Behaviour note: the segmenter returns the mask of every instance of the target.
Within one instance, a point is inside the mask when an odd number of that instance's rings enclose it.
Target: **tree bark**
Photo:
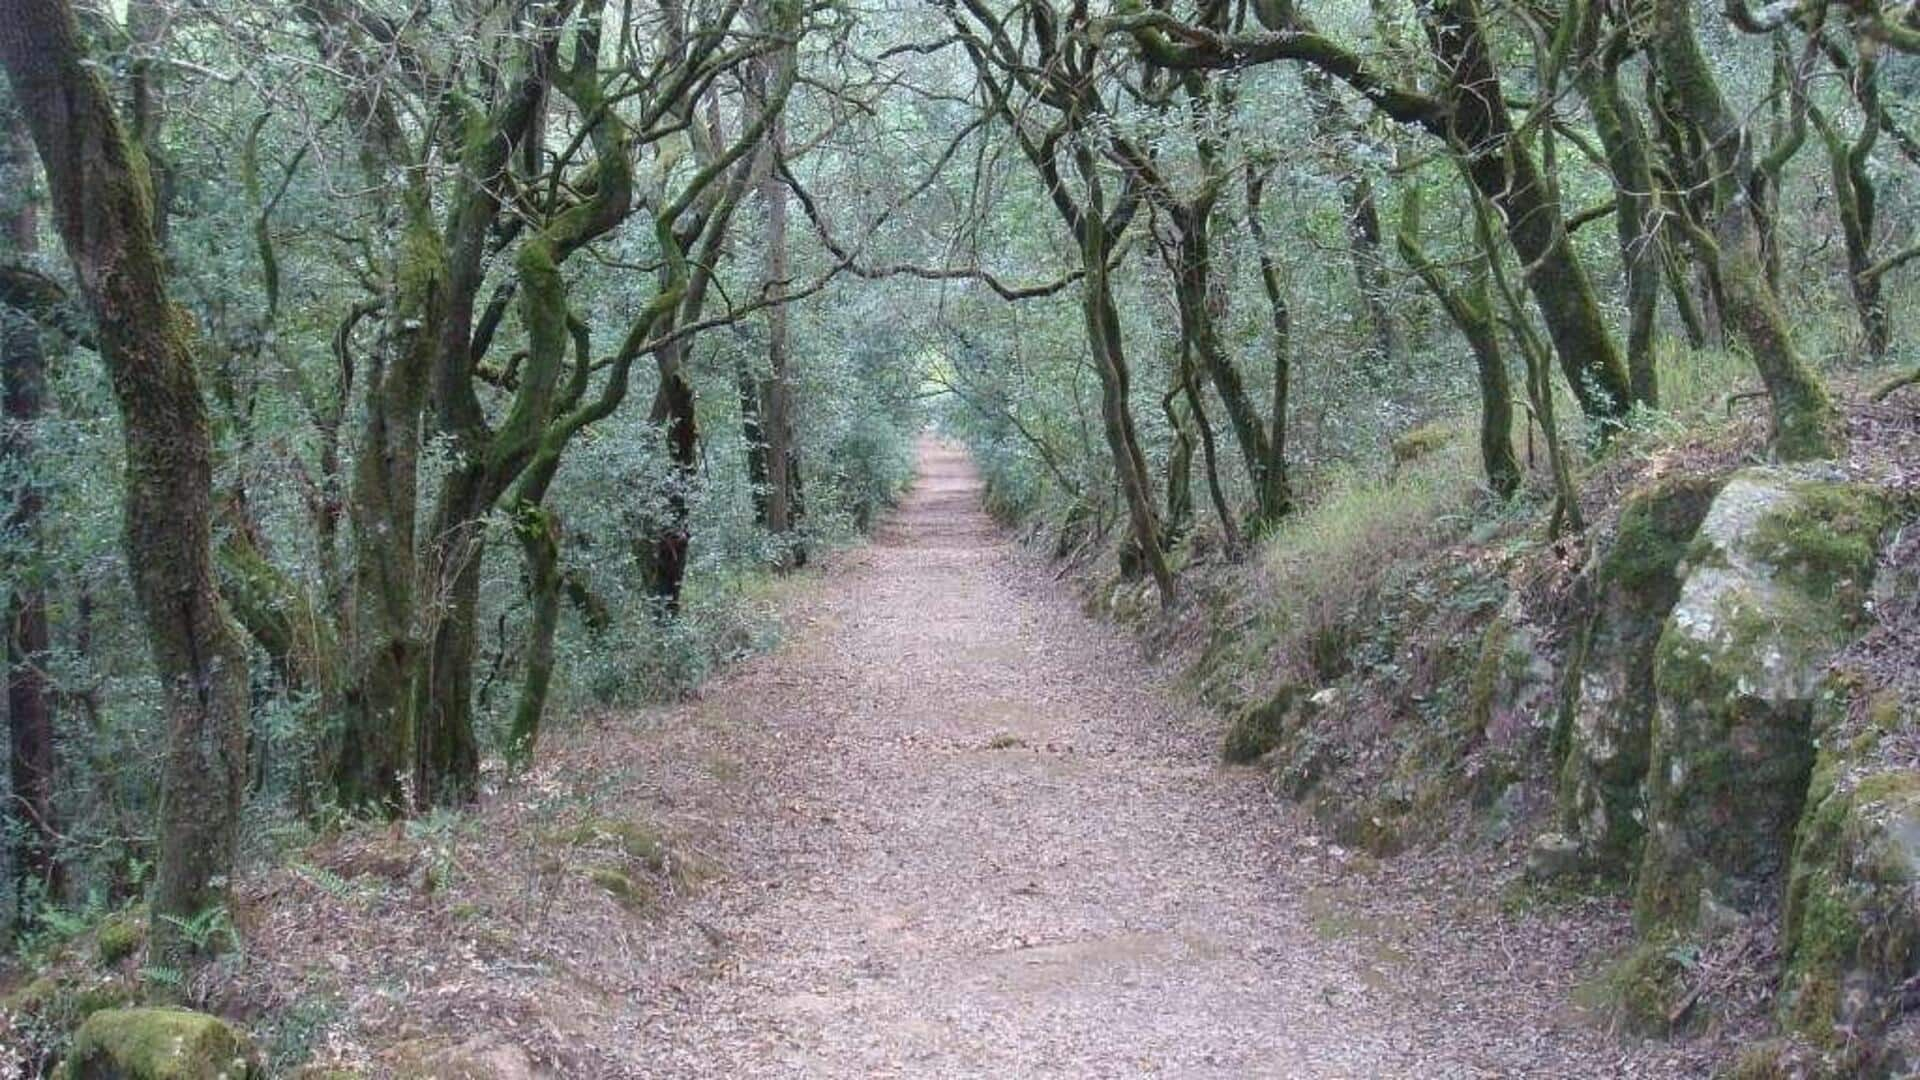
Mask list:
[[[1468,344],[1476,364],[1476,373],[1481,402],[1479,440],[1483,470],[1490,488],[1502,499],[1510,498],[1520,487],[1522,473],[1513,448],[1511,388],[1487,285],[1488,266],[1484,252],[1476,262],[1472,284],[1464,289],[1450,282],[1419,246],[1421,221],[1418,181],[1410,182],[1404,195],[1397,243],[1401,256],[1439,302]]]
[[[50,637],[43,569],[30,565],[14,576],[5,602],[5,672],[12,798],[6,813],[15,837],[12,862],[16,898],[23,913],[33,894],[56,897],[61,892],[55,812],[56,755],[52,688],[46,674]],[[40,327],[22,311],[0,305],[0,473],[18,477],[5,529],[28,545],[30,560],[43,541],[44,502],[35,470],[34,433],[46,407],[45,362]],[[38,208],[33,197],[32,137],[11,102],[0,102],[0,181],[13,193],[0,202],[0,233],[20,257],[32,258],[38,246]]]
[[[797,534],[799,521],[796,494],[800,458],[792,416],[793,389],[787,306],[777,302],[767,309],[767,348],[768,376],[761,386],[759,420],[766,447],[767,494],[766,526],[782,544],[781,568],[803,567],[808,559],[805,543]],[[760,183],[760,194],[766,213],[764,288],[770,299],[785,294],[788,280],[788,190],[775,169],[768,168]],[[785,124],[778,113],[769,119],[768,152],[775,161],[785,155]],[[784,51],[768,65],[791,63]]]
[[[1273,385],[1270,427],[1267,443],[1267,461],[1261,477],[1266,490],[1262,499],[1273,506],[1276,519],[1292,510],[1292,494],[1286,456],[1291,346],[1291,311],[1281,273],[1269,246],[1261,211],[1266,178],[1250,164],[1245,168],[1246,210],[1249,230],[1256,252],[1263,290],[1268,300],[1273,360]]]
[[[1433,53],[1447,75],[1442,94],[1448,106],[1444,128],[1448,140],[1465,158],[1470,183],[1498,210],[1502,227],[1524,269],[1524,280],[1543,318],[1555,355],[1584,413],[1605,430],[1617,426],[1631,406],[1630,379],[1616,349],[1585,268],[1570,244],[1563,211],[1527,149],[1515,135],[1484,33],[1477,0],[1437,0],[1427,24]]]
[[[1623,50],[1600,43],[1600,3],[1587,6],[1587,59],[1580,67],[1578,83],[1608,161],[1615,192],[1615,223],[1625,282],[1625,299],[1628,312],[1627,365],[1632,402],[1654,408],[1658,403],[1658,385],[1654,349],[1654,327],[1662,274],[1662,242],[1646,131],[1621,89],[1618,72]]]
[[[1694,226],[1690,235],[1701,262],[1718,275],[1724,318],[1750,354],[1769,395],[1772,415],[1772,452],[1788,461],[1827,458],[1841,451],[1844,441],[1835,410],[1825,388],[1797,350],[1787,315],[1767,279],[1760,237],[1748,205],[1752,195],[1755,169],[1747,133],[1723,96],[1696,38],[1690,0],[1656,0],[1651,40],[1654,64],[1678,114],[1696,129],[1704,143],[1703,154],[1714,197],[1712,219]]]
[[[244,652],[214,584],[211,538],[211,445],[207,415],[196,376],[191,325],[171,301],[153,218],[153,194],[143,159],[125,132],[104,83],[88,63],[71,7],[60,0],[17,0],[0,21],[0,54],[40,151],[59,231],[99,330],[99,341],[123,420],[127,452],[126,551],[163,695],[167,735],[163,756],[157,870],[152,896],[152,949],[155,963],[181,965],[193,959],[193,948],[179,926],[226,904],[244,782],[248,687]]]

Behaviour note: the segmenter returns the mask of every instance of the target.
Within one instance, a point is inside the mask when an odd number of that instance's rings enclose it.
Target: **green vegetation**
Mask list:
[[[140,979],[154,997],[217,1002],[246,969],[249,883],[283,865],[330,897],[372,910],[391,881],[474,922],[461,828],[474,803],[523,798],[582,719],[692,695],[721,667],[768,648],[810,565],[879,528],[928,432],[967,445],[997,517],[1061,559],[1094,610],[1139,627],[1156,651],[1195,652],[1193,683],[1225,715],[1224,758],[1261,763],[1343,843],[1380,855],[1441,836],[1506,845],[1550,814],[1559,862],[1633,882],[1643,930],[1679,941],[1707,895],[1746,914],[1788,896],[1796,1025],[1829,1015],[1890,868],[1878,767],[1913,724],[1904,686],[1819,687],[1832,656],[1892,614],[1869,601],[1889,537],[1914,507],[1886,494],[1912,405],[1920,258],[1920,37],[1899,5],[1748,4],[1315,0],[1311,3],[757,0],[735,3],[334,0],[17,0],[0,47],[0,572],[8,734],[0,925],[57,1048],[82,1017],[74,968]],[[571,807],[525,833],[565,873],[640,909],[712,870],[689,837]],[[1877,693],[1874,730],[1829,743],[1816,696]],[[343,835],[392,866],[320,871],[308,842]],[[1651,1001],[1674,973],[1648,956],[1621,987]],[[760,779],[724,746],[709,772],[742,790]]]
[[[91,1015],[78,1029],[60,1075],[67,1080],[83,1080],[90,1077],[124,1077],[128,1080],[245,1080],[262,1075],[249,1042],[233,1028],[217,1018],[181,1009],[138,1008],[106,1010]]]

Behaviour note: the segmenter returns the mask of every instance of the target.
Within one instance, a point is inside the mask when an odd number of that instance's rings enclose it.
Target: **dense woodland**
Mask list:
[[[1903,400],[1920,352],[1912,317],[1920,241],[1920,7],[1874,0],[1340,2],[1140,0],[444,0],[5,0],[0,5],[0,353],[6,394],[0,465],[9,747],[4,923],[25,958],[134,902],[150,909],[146,977],[165,998],[240,936],[226,906],[234,878],[331,828],[460,810],[540,758],[542,732],[587,712],[675,697],[774,636],[768,586],[866,531],[910,480],[913,439],[934,424],[970,445],[1003,518],[1046,522],[1062,548],[1103,548],[1168,611],[1188,600],[1195,562],[1258,563],[1301,514],[1441,453],[1419,511],[1498,518],[1547,544],[1590,528],[1582,478],[1621,457],[1757,418],[1767,459],[1785,463],[1845,457],[1842,399]]]

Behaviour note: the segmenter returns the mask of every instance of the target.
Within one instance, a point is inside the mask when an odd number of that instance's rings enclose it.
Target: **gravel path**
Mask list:
[[[722,680],[696,709],[729,726],[728,741],[752,759],[723,877],[687,911],[718,946],[708,968],[647,1008],[631,1051],[649,1076],[868,1077],[1327,1077],[1656,1076],[1678,1071],[1658,1047],[1629,1048],[1567,1013],[1567,971],[1515,972],[1515,956],[1476,956],[1472,934],[1455,949],[1383,950],[1352,929],[1372,917],[1346,911],[1306,830],[1262,792],[1254,772],[1218,766],[1211,722],[1185,713],[1123,635],[1089,621],[979,510],[979,480],[960,451],[926,442],[918,484],[872,545],[840,560],[812,599],[790,645]]]

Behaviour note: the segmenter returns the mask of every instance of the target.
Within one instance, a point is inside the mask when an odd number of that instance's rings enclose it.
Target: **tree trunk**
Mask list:
[[[481,565],[485,550],[484,513],[494,503],[490,493],[481,490],[483,476],[461,476],[461,469],[447,478],[428,556],[427,581],[433,583],[435,594],[427,599],[427,616],[432,634],[413,680],[413,797],[415,809],[461,805],[475,797],[478,779],[478,749],[473,726],[473,670],[478,638],[477,624]]]
[[[1474,358],[1481,401],[1479,441],[1483,468],[1490,488],[1502,499],[1510,498],[1520,487],[1522,473],[1513,448],[1511,388],[1487,286],[1488,266],[1485,255],[1475,263],[1473,285],[1465,290],[1451,283],[1420,247],[1420,195],[1418,185],[1410,182],[1404,194],[1397,242],[1402,258],[1428,288],[1466,340]]]
[[[1714,197],[1713,217],[1694,229],[1692,237],[1701,262],[1718,277],[1725,321],[1746,347],[1770,396],[1774,455],[1789,461],[1832,457],[1845,445],[1835,409],[1824,387],[1797,350],[1788,318],[1767,280],[1758,230],[1746,206],[1755,173],[1747,133],[1723,96],[1695,36],[1690,0],[1656,0],[1651,41],[1654,63],[1676,109],[1701,135]]]
[[[417,193],[405,195],[407,240],[389,271],[391,286],[384,339],[364,378],[363,411],[348,503],[354,557],[351,604],[344,651],[350,675],[344,696],[343,729],[333,772],[336,796],[347,807],[375,807],[394,814],[405,809],[402,789],[411,751],[415,668],[421,649],[415,606],[418,568],[416,554],[419,451],[439,306],[437,297],[442,259],[438,236]]]
[[[12,798],[5,815],[15,839],[11,862],[22,912],[36,888],[43,897],[61,894],[54,798],[56,774],[52,689],[46,674],[50,639],[43,570],[33,565],[14,576],[6,600],[6,689]],[[35,472],[34,437],[46,405],[45,364],[40,328],[23,312],[0,306],[0,474],[17,478],[12,510],[5,520],[5,531],[22,539],[31,554],[43,543],[43,499]],[[0,233],[19,257],[31,259],[38,248],[38,209],[32,197],[34,175],[31,137],[22,119],[10,105],[0,104],[0,182],[17,194],[0,205]]]
[[[1192,478],[1195,438],[1188,419],[1182,415],[1182,407],[1187,405],[1186,391],[1191,367],[1184,357],[1173,365],[1172,379],[1160,402],[1162,411],[1168,423],[1172,441],[1167,456],[1165,534],[1167,543],[1176,545],[1192,526],[1194,513]]]
[[[1256,524],[1270,524],[1285,513],[1284,500],[1275,500],[1282,489],[1268,481],[1271,451],[1262,419],[1235,366],[1223,348],[1211,307],[1213,280],[1210,224],[1212,198],[1207,198],[1174,211],[1177,240],[1172,252],[1176,300],[1182,335],[1192,359],[1218,392],[1256,493]]]
[[[1247,221],[1256,252],[1263,289],[1268,300],[1273,347],[1273,394],[1266,466],[1262,474],[1264,490],[1261,501],[1274,507],[1274,520],[1292,511],[1291,488],[1286,458],[1288,405],[1290,384],[1291,312],[1281,274],[1269,247],[1261,212],[1265,178],[1249,164],[1245,172]]]
[[[185,965],[195,947],[180,933],[180,925],[226,905],[244,783],[248,687],[244,651],[215,588],[211,542],[211,439],[195,370],[191,325],[170,299],[162,254],[154,232],[153,195],[143,160],[128,139],[104,83],[88,63],[71,8],[59,0],[18,0],[0,23],[0,53],[40,150],[60,232],[85,297],[92,309],[122,419],[127,452],[126,551],[162,690],[167,735],[162,774],[157,870],[152,895],[152,953],[156,964]]]
[[[678,615],[690,548],[689,498],[697,476],[698,439],[694,388],[685,370],[684,342],[672,339],[655,352],[660,380],[649,419],[665,436],[670,464],[660,497],[666,511],[641,540],[643,570],[651,593],[665,616]]]
[[[1864,57],[1855,70],[1856,92],[1865,113],[1859,133],[1852,141],[1845,139],[1822,112],[1813,109],[1813,118],[1826,149],[1846,255],[1847,275],[1868,356],[1877,363],[1884,361],[1891,342],[1890,311],[1882,293],[1880,276],[1874,272],[1873,244],[1877,214],[1878,192],[1869,171],[1870,157],[1880,130],[1877,64]]]
[[[1448,76],[1442,95],[1449,107],[1446,135],[1465,154],[1470,183],[1498,209],[1501,224],[1524,269],[1525,282],[1545,322],[1555,355],[1584,413],[1604,430],[1617,426],[1631,405],[1630,380],[1612,339],[1590,281],[1568,238],[1563,212],[1526,147],[1515,136],[1483,30],[1477,0],[1438,0],[1427,25],[1434,55]]]
[[[562,593],[562,577],[559,566],[560,525],[557,516],[534,502],[520,501],[514,509],[514,528],[521,545],[528,576],[528,591],[532,606],[523,680],[510,725],[506,756],[510,765],[521,769],[531,761],[552,679],[554,664],[554,645]]]
[[[1649,407],[1658,405],[1657,373],[1655,369],[1654,330],[1662,272],[1661,241],[1653,175],[1644,127],[1620,88],[1618,69],[1623,56],[1610,48],[1602,55],[1590,55],[1580,67],[1579,84],[1610,167],[1615,193],[1615,223],[1625,282],[1625,297],[1628,313],[1627,365],[1632,401]],[[1599,52],[1600,4],[1589,4],[1587,32],[1589,52]]]
[[[746,474],[756,523],[764,528],[768,523],[768,493],[769,475],[768,452],[761,415],[761,397],[762,381],[756,376],[749,358],[742,354],[736,370],[740,401],[741,428],[746,457]]]
[[[787,306],[778,302],[767,309],[767,341],[768,377],[762,386],[759,416],[766,442],[767,494],[766,526],[782,543],[782,568],[803,567],[808,559],[804,541],[797,536],[798,510],[795,494],[799,463],[792,413],[792,378]],[[764,287],[771,298],[786,293],[788,274],[788,193],[784,183],[771,168],[761,182],[760,192],[766,211]],[[768,136],[772,154],[784,154],[784,123],[777,115],[772,121]]]
[[[1082,229],[1083,314],[1092,354],[1101,377],[1103,426],[1128,511],[1133,542],[1153,579],[1164,607],[1172,606],[1176,585],[1165,557],[1161,524],[1148,482],[1148,469],[1140,449],[1129,402],[1129,377],[1107,270],[1106,232],[1102,222],[1089,211]]]

